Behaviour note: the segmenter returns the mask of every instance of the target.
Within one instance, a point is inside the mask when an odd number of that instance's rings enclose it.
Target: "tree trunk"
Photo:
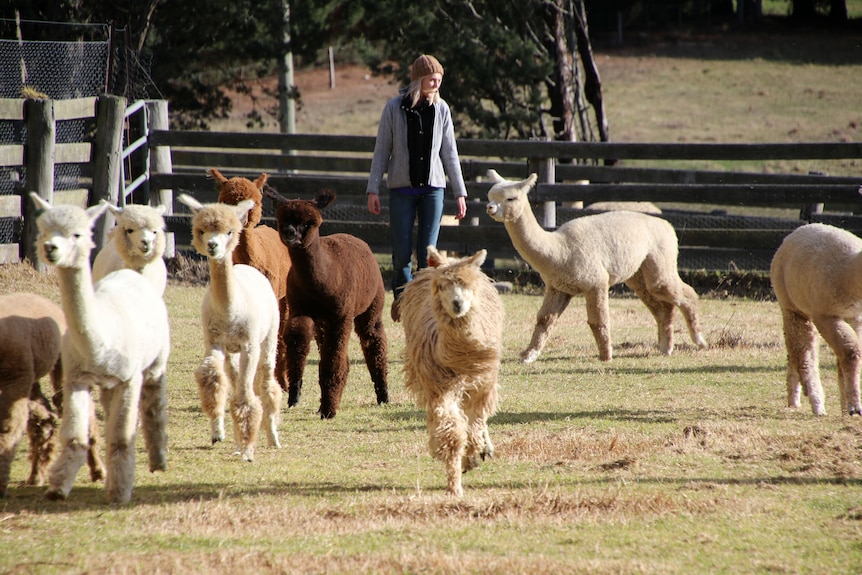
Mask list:
[[[575,75],[573,71],[573,65],[577,65],[568,46],[562,0],[555,0],[548,5],[547,21],[551,32],[547,50],[552,54],[555,63],[552,82],[548,82],[548,90],[551,101],[551,115],[553,119],[553,140],[574,142],[579,140],[574,127],[575,114],[574,109],[576,94],[581,87],[575,84]]]
[[[792,0],[792,18],[796,20],[804,21],[812,19],[816,16],[815,0]]]
[[[832,22],[839,23],[846,23],[848,20],[848,15],[846,3],[846,0],[830,0],[830,10],[829,17]]]
[[[572,12],[574,16],[574,26],[577,43],[577,48],[584,70],[584,91],[586,99],[594,109],[599,132],[600,141],[609,141],[609,127],[603,101],[600,75],[593,54],[588,30],[587,17],[584,0],[571,0]]]

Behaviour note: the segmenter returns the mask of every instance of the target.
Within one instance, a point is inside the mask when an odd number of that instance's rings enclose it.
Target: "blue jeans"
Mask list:
[[[414,221],[418,218],[418,230],[415,246],[418,268],[427,267],[427,246],[432,245],[436,247],[443,210],[444,188],[431,188],[426,192],[415,195],[402,193],[396,190],[389,190],[390,225],[393,269],[392,288],[395,298],[399,297],[403,288],[412,278],[412,258],[413,249],[412,236]]]

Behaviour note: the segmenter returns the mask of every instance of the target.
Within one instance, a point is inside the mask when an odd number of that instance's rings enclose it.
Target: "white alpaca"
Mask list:
[[[70,492],[78,471],[86,458],[89,441],[91,386],[98,386],[105,414],[106,488],[110,502],[121,504],[130,501],[134,483],[135,443],[139,412],[151,471],[166,469],[166,370],[170,349],[169,323],[165,303],[149,281],[131,270],[118,270],[93,286],[89,257],[93,247],[92,226],[107,208],[104,204],[84,210],[75,206],[53,206],[33,192],[30,197],[43,212],[38,218],[37,246],[40,259],[57,267],[62,307],[69,327],[62,341],[63,385],[63,416],[60,429],[61,453],[50,469],[47,496],[51,499],[65,499]]]
[[[612,360],[612,349],[609,326],[609,287],[622,282],[632,289],[654,316],[658,326],[658,345],[661,352],[669,356],[673,349],[673,307],[679,307],[686,321],[691,339],[701,348],[708,347],[698,327],[697,293],[680,279],[677,269],[678,243],[673,227],[665,220],[638,212],[616,211],[573,219],[550,233],[538,224],[526,196],[536,180],[535,174],[520,182],[503,180],[494,170],[489,170],[488,175],[495,183],[488,192],[487,212],[494,220],[503,222],[517,251],[541,276],[546,286],[544,298],[529,346],[520,355],[526,364],[538,358],[554,324],[576,294],[585,294],[588,321],[599,350],[599,358],[604,361]]]
[[[433,246],[428,246],[429,267],[420,271],[406,287],[401,298],[402,321],[405,332],[404,368],[406,389],[426,411],[430,453],[446,464],[448,492],[457,496],[463,495],[461,474],[479,465],[481,459],[493,456],[493,446],[488,432],[487,419],[496,412],[504,307],[496,288],[480,269],[487,253],[484,249],[470,257],[457,260],[445,260]]]
[[[259,430],[265,419],[269,447],[280,448],[277,428],[280,420],[281,389],[274,377],[277,341],[279,334],[279,305],[270,283],[261,272],[251,266],[232,263],[232,253],[238,243],[244,220],[256,203],[252,200],[245,200],[234,206],[220,203],[204,205],[185,193],[177,199],[193,211],[193,247],[209,260],[210,282],[202,304],[202,318],[205,347],[205,357],[195,373],[204,412],[210,418],[212,444],[225,439],[224,420],[226,403],[229,394],[237,451],[245,461],[252,461]]]
[[[163,296],[167,282],[167,270],[163,257],[166,247],[165,222],[163,218],[164,206],[153,207],[146,205],[128,205],[124,208],[116,207],[102,200],[116,217],[116,225],[109,233],[109,241],[98,253],[94,261],[92,275],[95,283],[111,272],[125,268],[139,272],[152,282],[159,294]]]
[[[818,362],[818,331],[837,356],[838,383],[842,413],[862,415],[860,400],[860,370],[862,366],[862,346],[860,340],[862,325],[862,239],[845,230],[822,224],[808,224],[798,228],[786,237],[776,252],[771,265],[770,276],[782,315],[788,362],[786,382],[788,407],[799,408],[800,390],[807,395],[814,415],[826,414]]]

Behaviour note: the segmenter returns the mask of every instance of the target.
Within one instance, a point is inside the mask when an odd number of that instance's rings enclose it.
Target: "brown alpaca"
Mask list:
[[[480,269],[487,252],[482,250],[467,258],[451,260],[442,257],[433,246],[428,246],[428,268],[419,271],[405,289],[401,298],[402,319],[406,340],[404,353],[405,387],[427,413],[427,427],[431,455],[446,464],[448,491],[455,496],[462,496],[461,474],[480,465],[480,458],[493,457],[493,446],[487,429],[487,420],[496,410],[497,405],[502,331],[505,311],[501,298],[490,280]]]
[[[283,334],[287,348],[289,406],[295,406],[300,398],[303,374],[312,337],[316,340],[320,352],[319,381],[321,392],[320,417],[335,418],[349,371],[348,346],[351,330],[356,330],[373,383],[378,404],[388,403],[387,370],[387,341],[381,316],[384,307],[385,289],[378,264],[368,245],[356,237],[346,234],[320,235],[321,211],[335,199],[334,193],[327,190],[318,194],[314,201],[295,200],[285,201],[277,210],[276,217],[281,241],[289,248],[292,264],[287,283],[287,293],[289,316]]]
[[[30,444],[31,472],[26,484],[40,486],[45,483],[48,466],[56,454],[57,413],[42,391],[39,380],[48,374],[56,397],[62,397],[61,339],[67,328],[64,314],[59,306],[38,295],[26,293],[14,293],[0,296],[0,340],[3,351],[0,355],[0,497],[6,496],[15,450],[26,428]],[[88,460],[92,481],[103,479],[104,467],[97,449],[97,422],[93,416]],[[96,406],[91,402],[91,416]]]
[[[286,246],[281,242],[277,230],[267,225],[258,225],[262,217],[262,191],[269,174],[263,173],[254,181],[241,177],[227,178],[214,168],[209,170],[209,174],[216,181],[216,187],[219,192],[218,202],[234,205],[249,199],[255,202],[254,207],[250,210],[237,246],[233,253],[232,260],[234,264],[246,264],[258,269],[269,281],[279,303],[280,329],[283,329],[288,316],[287,309],[287,277],[291,267],[290,255]],[[275,376],[282,389],[287,390],[286,366],[286,350],[283,339],[279,337],[276,359]]]

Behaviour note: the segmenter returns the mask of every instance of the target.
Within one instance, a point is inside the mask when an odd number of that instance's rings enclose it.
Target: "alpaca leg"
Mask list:
[[[300,399],[303,375],[315,327],[312,319],[308,315],[289,318],[283,337],[286,347],[288,382],[288,407],[298,405]]]
[[[832,317],[824,318],[818,317],[813,321],[826,342],[836,354],[839,376],[839,391],[841,400],[842,412],[851,415],[862,415],[862,407],[860,407],[859,382],[860,374],[860,364],[862,364],[862,354],[856,332],[848,323],[838,318]]]
[[[245,351],[239,354],[239,368],[237,376],[233,379],[235,383],[234,391],[231,397],[231,411],[238,451],[243,460],[251,462],[254,458],[254,451],[262,420],[263,411],[260,398],[254,394],[254,380],[260,356],[260,348],[255,345],[249,345]]]
[[[673,337],[673,314],[674,308],[673,304],[661,300],[648,291],[642,272],[639,271],[625,282],[627,286],[631,288],[642,302],[646,306],[653,316],[656,322],[658,330],[658,346],[661,353],[665,355],[671,355],[674,346]]]
[[[55,433],[59,423],[49,401],[43,394],[39,383],[35,382],[31,389],[29,400],[29,414],[27,430],[30,446],[31,473],[26,483],[29,485],[44,486],[47,469],[56,452]]]
[[[90,444],[89,433],[91,406],[92,400],[89,383],[64,383],[63,396],[63,412],[60,428],[60,440],[61,450],[59,455],[50,467],[48,481],[49,487],[46,493],[48,499],[64,499],[68,496],[80,467],[84,464]]]
[[[610,361],[612,358],[612,349],[609,324],[609,297],[607,288],[602,288],[589,291],[585,293],[587,313],[587,321],[592,331],[599,353],[599,359],[602,361]]]
[[[10,383],[5,383],[0,393],[0,498],[5,498],[8,494],[7,490],[16,449],[27,428],[28,412],[28,397],[31,384],[29,375],[25,374],[22,381]]]
[[[255,379],[255,392],[261,400],[263,408],[263,419],[266,425],[266,432],[269,447],[280,449],[281,445],[278,434],[278,426],[280,422],[280,411],[282,399],[282,389],[273,376],[273,353],[266,353],[261,355],[261,359]]]
[[[461,480],[462,471],[462,460],[464,456],[467,439],[467,419],[453,397],[442,397],[442,403],[429,408],[427,422],[429,434],[429,448],[433,456],[445,464],[447,476],[447,489],[449,493],[459,497],[463,495]]]
[[[109,390],[101,389],[105,397],[102,404],[107,404],[105,430],[107,476],[104,482],[110,503],[121,505],[130,501],[134,483],[135,451],[135,443],[143,382],[143,374],[136,374],[129,382],[117,385]]]
[[[225,370],[225,356],[222,348],[212,347],[209,352],[195,372],[195,376],[198,386],[202,409],[211,422],[211,442],[214,444],[225,439],[224,421],[226,404],[229,391],[229,384]]]
[[[99,422],[96,413],[96,404],[92,397],[93,390],[91,388],[91,399],[89,403],[90,412],[89,443],[87,453],[87,464],[90,471],[90,477],[92,482],[97,482],[104,479],[106,472],[105,467],[100,453],[101,445],[101,433],[99,427]]]
[[[680,280],[681,288],[681,296],[673,302],[681,311],[686,322],[691,340],[699,347],[703,349],[708,348],[708,344],[701,332],[699,325],[697,306],[698,296],[694,289]]]
[[[789,407],[798,407],[799,401],[799,386],[809,398],[813,413],[817,415],[825,415],[822,387],[820,380],[817,347],[817,333],[813,324],[806,318],[792,311],[782,310],[785,341],[788,358],[788,378],[787,383]]]
[[[287,368],[288,364],[287,357],[287,347],[281,331],[285,327],[289,312],[287,305],[287,298],[283,297],[279,302],[279,314],[280,318],[279,325],[279,333],[277,339],[275,367],[275,376],[280,387],[284,391],[288,391],[288,383]]]
[[[488,430],[487,419],[496,412],[498,393],[496,378],[493,382],[489,381],[465,395],[462,400],[463,409],[466,415],[468,423],[467,432],[467,442],[462,467],[465,472],[478,466],[481,460],[493,458],[494,450]]]
[[[561,292],[547,285],[542,305],[537,315],[536,323],[529,346],[520,353],[520,360],[525,363],[532,363],[538,358],[547,340],[556,321],[565,310],[571,299],[571,295]]]
[[[365,361],[373,383],[378,404],[388,403],[389,399],[388,392],[387,340],[382,321],[379,315],[375,318],[369,318],[364,314],[354,319],[354,327],[360,341]]]
[[[157,471],[165,471],[167,467],[167,418],[166,374],[161,366],[154,372],[146,372],[141,392],[140,409],[141,426],[148,455],[149,470],[152,472]]]
[[[348,346],[350,335],[350,323],[346,321],[331,324],[329,332],[323,340],[323,344],[320,350],[319,383],[321,391],[321,402],[319,411],[321,419],[327,419],[334,418],[340,405],[341,398],[347,379],[349,368]]]

